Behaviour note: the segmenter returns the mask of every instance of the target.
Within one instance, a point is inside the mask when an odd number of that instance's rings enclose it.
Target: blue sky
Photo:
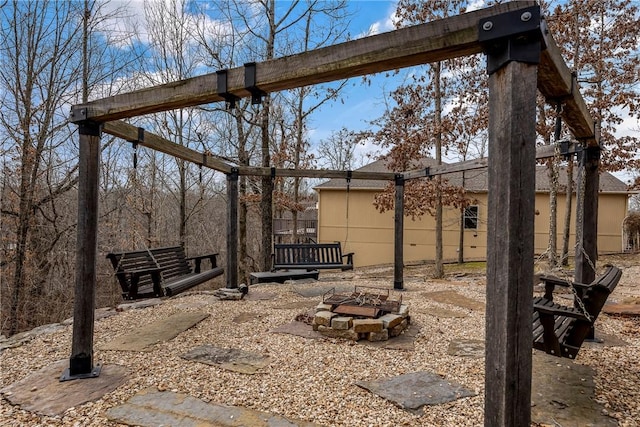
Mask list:
[[[384,94],[392,91],[407,74],[413,71],[405,68],[399,74],[389,78],[383,74],[369,77],[369,84],[365,85],[362,78],[356,78],[350,79],[347,86],[341,93],[340,100],[326,104],[312,116],[311,121],[308,125],[309,135],[312,145],[345,127],[351,130],[362,130],[370,128],[369,121],[380,117],[384,110]],[[354,39],[368,35],[377,34],[393,30],[393,18],[397,0],[349,0],[347,4],[352,14],[349,32]],[[624,134],[638,131],[638,119],[629,118],[620,128],[619,133]],[[122,2],[132,5],[136,15],[142,18],[142,0],[115,0],[115,4]],[[377,151],[378,147],[370,144],[358,148],[357,157]],[[474,0],[469,2],[469,9],[479,8],[485,0]],[[284,3],[291,0],[275,0]],[[215,25],[221,25],[220,21]]]
[[[378,75],[370,76],[366,85],[361,77],[349,79],[347,86],[343,90],[340,100],[325,105],[318,113],[314,114],[309,125],[311,143],[316,143],[344,127],[350,130],[364,130],[370,128],[369,122],[381,116],[384,110],[384,93],[393,90],[401,78],[397,76],[390,78],[383,73]],[[392,19],[395,11],[397,0],[351,0],[347,3],[354,15],[350,29],[351,37],[358,38],[394,30]],[[372,145],[358,147],[359,156],[378,149]]]

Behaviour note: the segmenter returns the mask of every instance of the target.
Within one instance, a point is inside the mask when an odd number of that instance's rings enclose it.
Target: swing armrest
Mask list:
[[[196,256],[186,257],[186,261],[194,261],[195,266],[194,267],[194,273],[201,273],[201,263],[203,259],[209,259],[211,264],[211,268],[217,268],[217,259],[218,253],[211,253],[209,254],[200,255]]]
[[[559,278],[555,276],[551,276],[541,275],[540,280],[545,286],[545,292],[544,297],[552,302],[553,298],[553,293],[555,289],[555,286],[569,287],[573,287],[577,289],[586,290],[592,285],[569,281]]]
[[[557,316],[558,315],[573,318],[589,322],[589,320],[578,308],[574,307],[569,307],[557,304],[545,298],[537,298],[534,302],[533,307],[534,311],[538,312],[540,316],[549,315]]]

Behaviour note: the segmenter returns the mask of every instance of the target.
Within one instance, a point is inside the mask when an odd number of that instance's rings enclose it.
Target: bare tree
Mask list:
[[[361,133],[348,130],[344,127],[339,130],[332,132],[328,137],[320,141],[318,147],[318,154],[320,166],[335,170],[351,170],[358,166],[355,156],[355,151],[359,143],[367,137]]]
[[[66,312],[53,299],[57,293],[69,302],[68,278],[58,274],[71,274],[69,254],[73,251],[70,234],[75,225],[68,209],[77,180],[75,155],[77,151],[71,136],[75,129],[67,124],[68,106],[88,96],[108,76],[112,78],[115,72],[113,59],[118,53],[108,45],[109,38],[96,39],[92,36],[109,17],[95,2],[31,2],[8,1],[1,12],[3,16],[1,77],[0,124],[4,152],[10,155],[4,169],[2,220],[2,229],[7,230],[8,244],[4,249],[7,259],[2,281],[2,329],[11,334],[34,325],[41,320],[40,314],[65,316]],[[83,68],[82,63],[90,61],[96,68]],[[126,66],[126,61],[118,61],[118,67]]]
[[[467,112],[466,103],[459,104],[459,108],[445,115],[445,108],[449,108],[449,104],[469,92],[465,83],[474,82],[474,78],[456,79],[455,70],[468,68],[477,69],[477,59],[473,58],[467,63],[460,60],[441,62],[418,68],[410,77],[408,84],[399,86],[392,94],[395,105],[377,122],[382,129],[374,135],[377,143],[391,148],[388,157],[392,170],[401,170],[419,166],[415,162],[433,153],[437,164],[441,164],[444,152],[455,148],[460,143],[457,123],[472,115]],[[442,235],[443,219],[443,205],[451,205],[462,208],[467,203],[464,193],[464,189],[449,185],[439,176],[432,180],[423,180],[412,182],[405,186],[405,198],[410,200],[407,213],[414,216],[429,213],[435,217],[435,266],[434,277],[444,276]],[[400,0],[397,7],[398,27],[417,24],[448,16],[450,14],[464,11],[465,1],[452,2]],[[390,194],[393,186],[388,186],[388,191],[376,198],[376,203],[380,210],[390,209],[394,201]]]

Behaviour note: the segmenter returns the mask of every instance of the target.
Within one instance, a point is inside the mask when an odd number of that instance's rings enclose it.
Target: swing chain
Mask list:
[[[572,292],[574,299],[574,301],[577,301],[579,308],[584,316],[586,317],[589,322],[593,323],[593,320],[590,314],[588,313],[584,304],[581,297],[578,295],[576,290],[573,284],[570,280],[568,280],[569,286]]]
[[[580,175],[580,181],[576,190],[577,192],[579,188],[579,196],[582,201],[581,205],[582,209],[577,209],[577,215],[576,222],[579,228],[579,232],[576,236],[576,251],[582,256],[584,256],[592,270],[596,273],[596,267],[584,249],[583,243],[584,235],[584,203],[586,191],[585,161],[584,157],[580,160],[580,166],[582,169]],[[587,319],[592,322],[592,318],[587,311],[582,300],[578,295],[576,290],[571,281],[569,281],[570,287],[574,297],[574,301],[577,301],[578,306]],[[582,151],[582,156],[586,155],[586,151]]]

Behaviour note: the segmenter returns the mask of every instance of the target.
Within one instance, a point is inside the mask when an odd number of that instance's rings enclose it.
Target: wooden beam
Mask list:
[[[405,180],[419,178],[429,177],[446,174],[460,172],[468,170],[483,169],[488,167],[489,163],[489,158],[482,158],[480,159],[476,159],[450,164],[435,165],[424,169],[415,170],[404,172],[403,176]]]
[[[546,49],[542,50],[538,74],[538,88],[542,95],[550,102],[563,101],[563,109],[561,115],[565,124],[577,139],[584,140],[591,146],[597,145],[594,130],[594,123],[584,100],[579,91],[577,80],[567,66],[556,43],[551,34],[543,29],[542,34]]]
[[[441,175],[471,170],[484,169],[488,167],[490,159],[486,158],[476,159],[449,164],[435,165],[425,169],[413,170],[405,172],[403,174],[405,180],[419,178]],[[553,145],[536,146],[535,158],[539,160],[556,156],[556,147]],[[570,143],[568,146],[568,153],[575,153],[576,147],[576,143]]]
[[[176,144],[150,132],[145,132],[144,141],[139,144],[143,146],[226,174],[230,173],[235,166],[210,155]],[[260,167],[242,166],[237,168],[239,175],[256,176],[271,176],[274,172],[277,177],[340,178],[346,179],[350,172],[344,171],[322,169],[316,170],[302,169],[270,168]],[[489,164],[489,158],[483,158],[455,163],[432,166],[427,169],[412,170],[402,173],[405,180],[452,173],[470,170],[487,168]],[[135,141],[138,137],[138,128],[123,121],[104,122],[103,132],[129,141]],[[395,172],[351,171],[352,179],[382,180],[391,181],[395,179]],[[555,156],[555,146],[539,146],[536,150],[536,158],[541,159]],[[574,149],[575,144],[571,143],[569,147],[570,151]]]
[[[99,374],[99,367],[93,368],[93,348],[95,301],[96,290],[98,218],[100,145],[100,128],[98,123],[87,122],[79,125],[79,163],[77,227],[75,293],[73,317],[73,324],[72,347],[69,367],[61,377],[61,381],[94,377]]]
[[[239,286],[238,279],[238,245],[239,241],[238,234],[238,201],[239,197],[238,184],[238,174],[235,168],[227,176],[227,201],[228,205],[227,226],[227,240],[226,286],[228,288],[236,288]]]
[[[489,77],[489,154],[492,166],[489,171],[486,309],[485,386],[485,426],[527,426],[531,424],[532,312],[534,241],[535,183],[536,66],[512,60]]]
[[[502,4],[456,16],[351,41],[307,52],[263,62],[256,65],[256,86],[266,92],[274,92],[428,63],[479,53],[483,50],[478,41],[478,21],[483,18],[535,5],[535,1],[521,1]],[[71,121],[91,120],[105,122],[157,112],[222,101],[223,97],[217,93],[217,73],[204,75],[102,99],[73,107]],[[245,87],[244,66],[227,70],[227,93],[239,97],[247,97],[251,94]]]
[[[268,177],[267,176],[281,177],[336,178],[341,178],[346,179],[350,176],[353,179],[382,180],[391,181],[395,179],[395,173],[391,172],[355,171],[343,171],[323,169],[317,170],[297,169],[275,168],[241,166],[238,167],[240,175]]]
[[[211,155],[199,152],[172,142],[150,132],[145,132],[144,141],[138,144],[166,154],[209,168],[228,174],[233,169],[231,165]],[[102,130],[106,133],[130,141],[136,141],[138,138],[138,128],[125,122],[119,121],[105,122]]]
[[[596,276],[596,263],[598,254],[597,245],[598,206],[599,184],[600,151],[597,147],[588,148],[583,152],[578,174],[578,186],[576,232],[575,281],[582,283],[590,283],[594,281]]]

